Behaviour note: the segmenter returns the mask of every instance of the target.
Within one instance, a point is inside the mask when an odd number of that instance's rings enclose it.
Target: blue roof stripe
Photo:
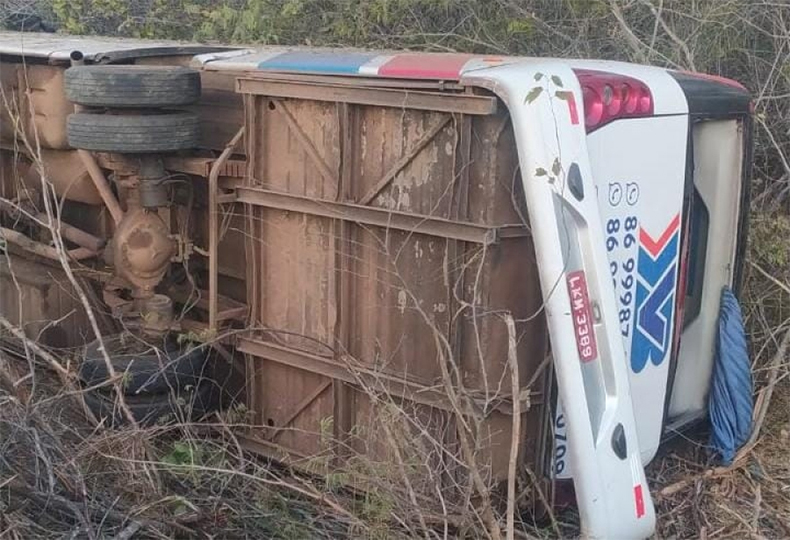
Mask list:
[[[333,51],[293,51],[280,54],[258,63],[258,69],[306,72],[336,73],[357,74],[360,67],[379,55],[378,53],[373,53]]]

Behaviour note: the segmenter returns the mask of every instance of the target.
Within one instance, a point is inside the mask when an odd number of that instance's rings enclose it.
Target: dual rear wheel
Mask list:
[[[200,76],[197,71],[176,66],[86,65],[73,67],[65,71],[65,91],[69,100],[86,109],[69,116],[67,126],[68,143],[74,148],[90,151],[123,154],[159,154],[191,149],[198,146],[200,133],[199,119],[197,113],[177,109],[195,103],[200,97]],[[118,396],[109,383],[111,373],[107,365],[108,358],[116,375],[120,375],[124,401],[136,422],[144,426],[175,420],[188,422],[219,408],[222,393],[211,372],[207,346],[185,347],[170,337],[156,343],[147,343],[142,338],[128,334],[119,334],[96,341],[88,345],[78,374],[85,387],[92,388],[85,393],[85,402],[96,416],[115,426],[126,423],[128,419],[120,407]]]
[[[199,99],[201,90],[199,72],[187,68],[175,66],[87,65],[73,67],[65,71],[65,91],[69,100],[91,110],[73,114],[68,118],[67,133],[69,144],[76,149],[125,154],[164,153],[190,149],[198,146],[200,134],[199,118],[196,113],[177,109],[177,107],[191,105]]]

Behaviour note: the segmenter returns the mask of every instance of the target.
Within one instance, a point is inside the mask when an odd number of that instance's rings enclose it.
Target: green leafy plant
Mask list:
[[[209,474],[208,469],[223,469],[226,465],[226,457],[223,449],[210,447],[204,442],[193,440],[178,440],[173,442],[168,451],[159,459],[164,469],[176,477],[187,480],[193,484],[197,484],[203,474]]]

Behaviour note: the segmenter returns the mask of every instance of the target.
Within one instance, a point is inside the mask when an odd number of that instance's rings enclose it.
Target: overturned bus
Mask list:
[[[433,502],[466,485],[469,475],[476,490],[528,473],[537,491],[572,477],[584,529],[594,537],[645,537],[652,533],[655,518],[643,466],[653,458],[665,434],[705,417],[722,287],[739,288],[747,220],[751,139],[750,98],[741,85],[723,78],[615,62],[474,55],[293,48],[241,48],[2,32],[0,39],[0,241],[0,314],[48,346],[78,349],[86,404],[109,423],[121,422],[111,375],[123,373],[125,401],[138,423],[155,423],[175,411],[196,418],[229,402],[215,387],[235,378],[243,382],[231,401],[247,415],[241,437],[246,448],[307,469],[349,467],[364,460],[383,476],[398,459],[397,480]]]

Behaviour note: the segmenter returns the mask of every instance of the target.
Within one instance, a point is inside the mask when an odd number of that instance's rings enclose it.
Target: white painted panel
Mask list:
[[[617,121],[591,134],[588,143],[591,161],[598,188],[598,199],[605,232],[612,276],[618,303],[618,313],[629,371],[633,404],[643,462],[647,463],[655,455],[661,439],[671,351],[674,338],[679,276],[680,249],[685,178],[688,115]]]
[[[684,192],[688,119],[685,114],[655,118],[618,120],[588,135],[588,152],[597,187],[597,195],[609,258],[609,267],[618,303],[618,320],[625,351],[642,463],[646,464],[654,457],[661,440],[671,349],[674,337],[675,304],[678,292],[680,234]],[[566,423],[561,404],[557,405],[555,416],[555,455],[553,469],[557,478],[572,478],[572,468],[567,458]]]
[[[707,407],[707,398],[712,370],[722,287],[731,285],[736,247],[742,178],[743,142],[741,126],[737,120],[703,121],[693,127],[694,160],[695,164],[694,183],[709,212],[709,224],[700,314],[682,333],[678,363],[669,412],[670,417],[704,414]]]

